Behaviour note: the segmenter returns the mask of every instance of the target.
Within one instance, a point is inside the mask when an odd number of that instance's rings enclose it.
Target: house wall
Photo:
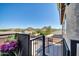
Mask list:
[[[70,44],[71,40],[79,40],[79,4],[77,3],[72,3],[68,5],[66,5],[66,6],[64,18],[65,18],[66,22],[62,22],[64,23],[62,25],[64,29],[65,25],[66,25],[66,29],[64,30],[66,30],[66,34],[63,35],[63,36],[66,40],[68,46],[71,51],[71,47],[70,49],[71,45]],[[78,49],[79,49],[79,48],[78,47]],[[78,54],[78,53],[77,52],[77,54]],[[66,23],[66,24],[65,24],[65,23]]]

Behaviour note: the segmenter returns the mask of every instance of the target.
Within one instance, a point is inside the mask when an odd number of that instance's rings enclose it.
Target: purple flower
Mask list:
[[[1,51],[3,52],[7,52],[8,51],[8,47],[7,44],[3,44],[1,47]]]
[[[1,45],[0,47],[0,52],[1,50]]]
[[[16,48],[17,46],[17,42],[15,41],[11,41],[10,44],[11,46]]]
[[[13,48],[15,47],[11,46],[11,44],[6,45],[8,46],[8,51],[11,51],[15,49]]]
[[[17,42],[16,41],[12,41],[7,43],[6,43],[2,45],[1,45],[0,50],[1,52],[5,52],[14,51],[12,50],[16,49],[17,45]]]

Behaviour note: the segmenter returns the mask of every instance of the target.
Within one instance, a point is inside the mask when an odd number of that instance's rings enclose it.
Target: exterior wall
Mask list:
[[[63,35],[64,39],[65,38],[69,48],[70,50],[70,41],[73,40],[79,40],[79,4],[77,3],[72,3],[68,5],[66,5],[65,14],[66,17],[63,17],[67,19],[65,19],[66,21],[66,34]],[[65,27],[65,23],[63,22],[62,26]]]

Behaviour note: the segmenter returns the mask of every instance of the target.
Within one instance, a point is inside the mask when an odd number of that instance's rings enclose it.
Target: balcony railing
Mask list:
[[[17,33],[11,33],[9,34],[0,34],[0,40],[3,42],[5,42],[5,40],[16,39],[18,43],[18,48],[17,55],[20,56],[65,56],[69,55],[69,50],[67,45],[65,39],[60,38],[63,39],[57,42],[53,42],[55,41],[51,38],[53,37],[49,38],[45,37],[44,35],[40,35],[33,38],[30,38],[30,35],[26,34],[23,34],[19,33],[21,34]],[[0,42],[0,44],[1,44],[1,43]]]
[[[63,41],[63,56],[70,56],[70,51],[65,39],[63,37],[62,43]]]
[[[34,38],[31,39],[32,47],[32,56],[45,56],[45,42],[44,44],[45,40],[45,36],[41,35],[39,36],[38,36]]]

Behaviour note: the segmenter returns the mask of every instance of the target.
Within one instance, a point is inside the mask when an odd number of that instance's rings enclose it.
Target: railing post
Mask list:
[[[43,34],[43,56],[45,56],[45,36]]]
[[[19,44],[19,51],[21,56],[31,56],[31,52],[32,54],[31,49],[33,48],[31,48],[30,35],[26,34],[18,34],[18,38],[17,36]]]
[[[64,38],[63,39],[63,56],[70,56],[70,52],[66,42]]]
[[[66,51],[65,44],[64,40],[65,42],[64,37],[62,41],[63,41],[63,56],[66,56]]]
[[[77,53],[76,49],[77,51],[77,44],[75,40],[71,40],[71,56],[76,56],[76,51]]]

